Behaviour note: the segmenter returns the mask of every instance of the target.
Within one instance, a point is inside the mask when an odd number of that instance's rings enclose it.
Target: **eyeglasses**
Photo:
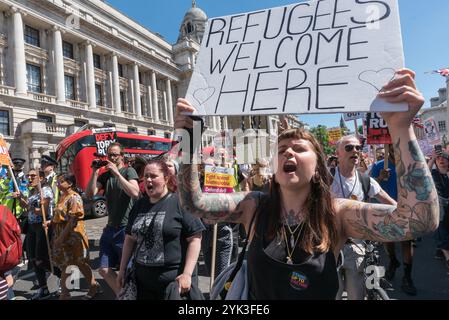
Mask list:
[[[347,146],[346,144],[344,148],[346,152],[352,152],[354,149],[355,147],[356,151],[360,152],[362,150],[362,146],[360,145],[356,145],[348,144]]]
[[[123,154],[111,154],[113,153],[109,154],[108,153],[108,157],[112,158],[113,157],[118,157],[122,155]]]

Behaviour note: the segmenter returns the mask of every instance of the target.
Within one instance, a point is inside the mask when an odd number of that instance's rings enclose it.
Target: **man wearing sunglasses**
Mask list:
[[[99,272],[106,282],[117,295],[120,292],[116,282],[117,273],[112,269],[116,267],[120,264],[123,245],[125,237],[125,227],[127,226],[129,213],[135,201],[139,196],[138,175],[133,167],[125,165],[123,148],[120,143],[115,142],[110,144],[107,150],[107,163],[106,167],[107,171],[99,176],[99,167],[92,165],[92,174],[86,190],[86,196],[90,199],[102,189],[105,190],[104,196],[106,197],[108,216],[108,221],[107,225],[104,229],[100,241],[100,267]]]
[[[380,186],[378,182],[366,175],[360,173],[358,169],[360,162],[360,154],[363,148],[359,140],[356,136],[346,136],[337,141],[337,155],[339,160],[331,187],[331,191],[335,197],[367,202],[371,198],[375,198],[382,203],[396,205],[396,203]],[[343,252],[344,256],[344,263],[340,270],[340,289],[336,298],[340,300],[344,289],[346,289],[348,300],[364,300],[365,285],[362,264],[365,253],[364,247],[359,240],[353,240],[344,246]]]

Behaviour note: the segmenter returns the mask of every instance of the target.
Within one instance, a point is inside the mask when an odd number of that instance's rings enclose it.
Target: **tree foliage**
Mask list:
[[[326,155],[334,154],[335,150],[335,147],[329,144],[329,140],[327,132],[327,127],[322,125],[319,125],[310,129],[310,132],[314,135],[321,145]]]

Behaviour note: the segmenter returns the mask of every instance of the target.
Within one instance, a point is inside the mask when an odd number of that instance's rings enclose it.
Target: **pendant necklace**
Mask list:
[[[297,245],[304,226],[306,224],[303,222],[296,227],[294,232],[296,232],[297,231],[299,227],[301,227],[295,240],[294,238],[294,234],[290,234],[290,240],[291,250],[290,252],[289,246],[289,242],[285,228],[283,228],[283,233],[286,245],[286,249],[287,253],[286,262],[288,264],[293,264],[293,254],[295,250]],[[292,232],[290,228],[287,223],[287,227],[289,231],[290,232]]]
[[[348,195],[348,196],[345,195],[343,186],[342,182],[342,178],[340,173],[337,167],[337,170],[339,178],[340,183],[341,191],[343,195],[343,198],[347,199],[349,198],[353,200],[358,200],[357,196],[353,194],[356,185],[358,181],[358,175],[356,172],[355,179],[352,189]]]

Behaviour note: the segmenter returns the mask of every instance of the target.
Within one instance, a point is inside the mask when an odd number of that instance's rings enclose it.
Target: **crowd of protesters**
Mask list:
[[[303,129],[289,129],[287,122],[282,122],[278,140],[277,167],[273,168],[269,159],[259,159],[251,166],[239,164],[223,154],[217,163],[216,157],[203,158],[203,165],[181,164],[167,154],[151,160],[140,158],[126,159],[122,145],[113,142],[107,149],[107,166],[92,165],[92,174],[84,195],[87,200],[103,190],[108,210],[108,217],[100,241],[100,262],[99,273],[118,299],[172,299],[198,291],[198,262],[201,252],[209,274],[221,274],[238,256],[238,236],[251,239],[247,257],[249,289],[248,299],[341,299],[343,290],[349,299],[364,300],[364,286],[361,265],[365,254],[360,240],[373,240],[384,244],[389,260],[386,279],[391,281],[401,263],[395,254],[394,243],[400,241],[404,271],[401,288],[406,294],[417,295],[417,290],[412,279],[413,249],[412,241],[429,232],[435,232],[436,256],[449,264],[449,147],[436,151],[423,167],[424,157],[414,143],[416,139],[408,129],[413,118],[423,103],[423,98],[416,89],[411,71],[400,70],[397,78],[389,83],[384,98],[397,102],[404,98],[393,93],[397,88],[406,85],[410,93],[408,112],[395,112],[383,115],[390,128],[394,143],[388,147],[388,159],[384,149],[378,148],[370,154],[364,154],[362,140],[357,136],[345,136],[336,144],[336,154],[326,157],[315,137]],[[48,272],[52,272],[60,281],[59,299],[64,300],[72,298],[66,283],[68,266],[77,266],[86,279],[90,289],[82,299],[94,299],[102,290],[94,276],[89,257],[89,242],[84,223],[83,199],[78,191],[75,176],[67,172],[56,174],[57,161],[48,156],[42,156],[40,168],[23,172],[25,159],[13,158],[14,174],[20,190],[15,188],[7,171],[3,170],[0,182],[1,203],[11,210],[21,226],[25,251],[23,260],[35,275],[35,290],[32,299],[40,300],[52,297],[47,285]],[[225,194],[206,193],[204,189],[204,165],[234,168],[233,192]],[[187,100],[179,99],[175,129],[190,128],[192,119],[184,114],[195,111]],[[0,298],[14,299],[12,287],[17,269],[0,274]],[[212,237],[215,223],[217,228],[215,270],[212,270]],[[428,220],[423,228],[407,223],[412,210],[421,221]],[[404,179],[405,175],[414,175],[414,182],[425,186],[421,190]],[[293,273],[296,277],[286,284],[281,280]],[[341,253],[345,257],[343,265],[336,265]],[[419,167],[419,174],[409,171]],[[409,212],[400,211],[406,207],[410,208]],[[398,232],[388,231],[394,227]]]

